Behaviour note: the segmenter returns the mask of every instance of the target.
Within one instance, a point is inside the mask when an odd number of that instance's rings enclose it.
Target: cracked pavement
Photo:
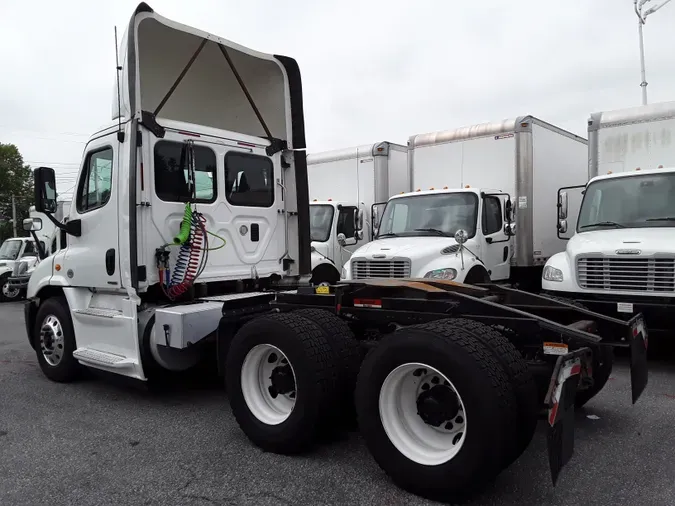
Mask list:
[[[260,451],[245,439],[229,410],[227,396],[218,385],[204,381],[157,393],[110,378],[94,377],[68,385],[52,383],[43,376],[25,336],[21,303],[0,304],[0,505],[236,505],[359,504],[432,504],[395,487],[377,467],[356,431],[318,446],[312,454],[289,458]],[[550,484],[543,422],[528,451],[496,480],[472,505],[563,504],[663,505],[675,503],[675,466],[672,459],[675,440],[675,359],[670,355],[669,360],[651,364],[650,385],[635,406],[630,403],[628,367],[621,359],[606,389],[577,415],[575,456],[562,473],[555,490]]]

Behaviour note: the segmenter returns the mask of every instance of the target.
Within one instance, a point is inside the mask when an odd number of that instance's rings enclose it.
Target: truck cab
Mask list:
[[[511,201],[509,195],[498,191],[475,188],[418,191],[400,194],[389,199],[382,213],[374,240],[354,252],[350,261],[345,267],[343,277],[350,279],[383,278],[435,278],[470,283],[477,283],[509,279],[514,245],[515,225],[513,221]]]
[[[357,247],[359,242],[369,242],[371,233],[369,229],[364,229],[364,211],[363,206],[359,207],[356,202],[336,201],[329,200],[323,201],[315,200],[310,203],[310,227],[312,275],[311,282],[316,285],[323,283],[333,284],[339,281],[343,267]]]
[[[39,262],[39,251],[32,237],[18,237],[5,240],[0,247],[0,283],[1,287],[0,296],[0,302],[8,302],[20,299],[23,294],[20,289],[11,285],[10,280],[14,272],[15,267],[20,263],[25,263],[29,269]],[[45,247],[44,240],[40,246]]]
[[[639,312],[643,312],[651,333],[672,333],[675,323],[673,312],[675,308],[675,168],[658,168],[597,176],[586,185],[576,226],[565,250],[551,257],[544,267],[542,285],[545,292],[571,298],[595,311],[627,320]],[[567,192],[561,191],[559,199],[559,213],[558,228],[561,235],[567,233]]]

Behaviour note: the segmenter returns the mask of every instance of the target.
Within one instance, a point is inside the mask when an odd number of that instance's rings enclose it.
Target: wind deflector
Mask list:
[[[305,148],[293,142],[294,121],[291,117],[291,101],[292,87],[283,65],[274,56],[250,50],[227,40],[164,18],[142,3],[134,15],[121,44],[122,66],[122,115],[127,118],[144,111],[146,115],[157,112],[155,120],[161,125],[161,119],[169,119],[217,128],[269,139],[274,144],[286,142],[291,149]],[[112,117],[117,119],[118,111],[114,104]],[[298,129],[304,130],[304,126],[299,124]]]

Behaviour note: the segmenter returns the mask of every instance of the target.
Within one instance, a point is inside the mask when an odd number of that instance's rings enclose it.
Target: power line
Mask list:
[[[92,134],[79,133],[73,132],[58,132],[52,131],[31,129],[19,128],[17,130],[16,125],[0,125],[0,128],[14,129],[9,131],[16,133],[21,131],[26,132],[43,133],[52,134],[72,136],[88,137]]]
[[[67,162],[42,161],[34,161],[24,160],[25,165],[26,164],[33,165],[55,165],[74,166],[79,167],[80,165],[79,163]]]

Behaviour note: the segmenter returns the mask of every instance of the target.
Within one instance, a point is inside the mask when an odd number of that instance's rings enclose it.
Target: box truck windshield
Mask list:
[[[378,238],[404,236],[445,235],[452,237],[458,230],[463,229],[467,232],[469,239],[475,235],[478,204],[477,194],[470,192],[447,193],[425,194],[395,198],[389,201],[383,214],[379,231]]]
[[[579,217],[577,228],[579,232],[608,228],[627,228],[670,227],[675,226],[675,173],[665,173],[640,176],[601,179],[590,184],[586,190]]]
[[[0,247],[0,260],[16,260],[18,256],[22,246],[22,240],[5,240]]]
[[[310,231],[311,241],[326,242],[329,238],[333,221],[334,209],[333,205],[317,204],[312,204],[310,207]]]

